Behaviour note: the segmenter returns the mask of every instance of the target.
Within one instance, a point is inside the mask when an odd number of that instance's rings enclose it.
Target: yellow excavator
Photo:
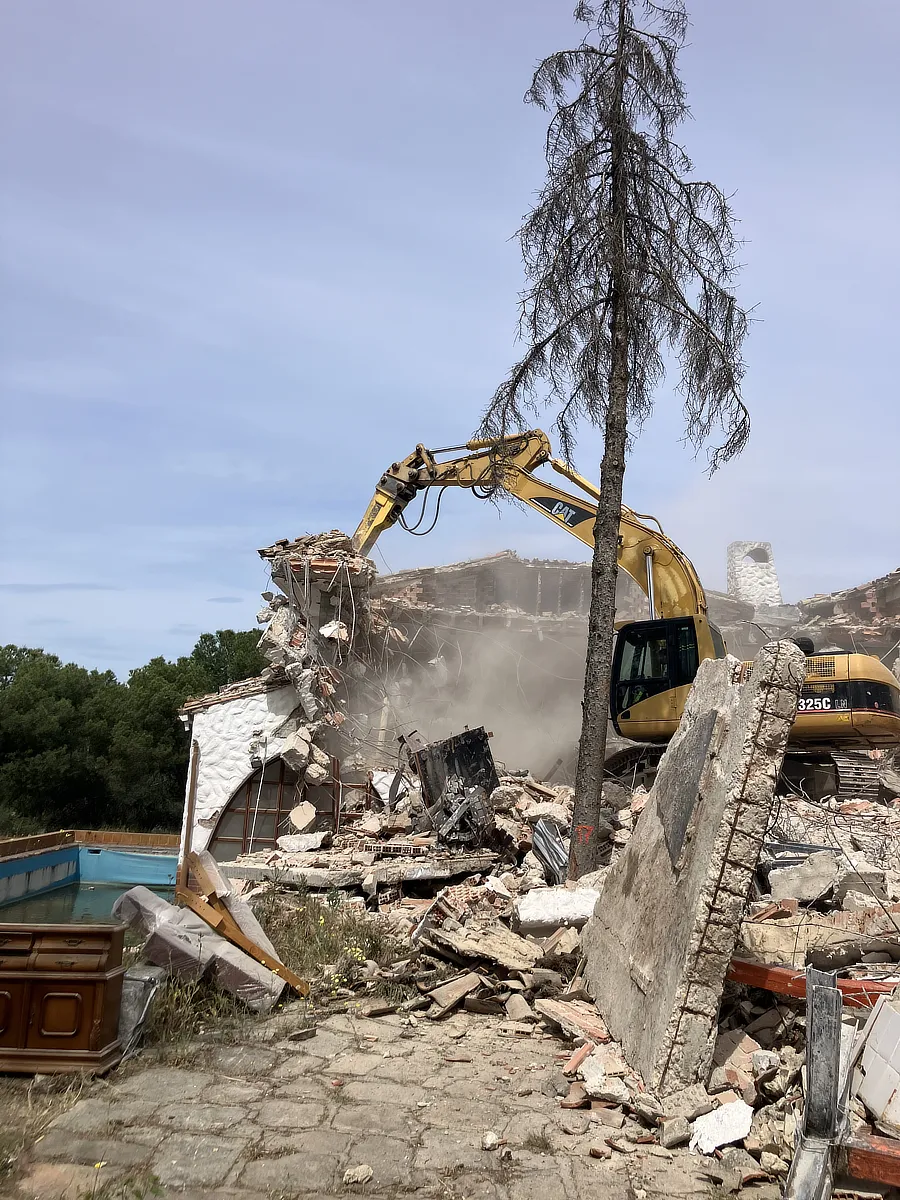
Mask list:
[[[637,583],[648,599],[649,619],[619,624],[612,667],[610,717],[619,735],[638,744],[609,758],[606,768],[613,776],[650,779],[666,743],[676,730],[700,661],[726,656],[722,634],[708,619],[705,592],[691,561],[663,532],[657,520],[623,506],[619,528],[618,565]],[[591,547],[599,490],[564,461],[553,458],[548,436],[538,430],[493,439],[475,441],[431,451],[422,446],[384,472],[352,541],[359,553],[367,554],[383,531],[398,522],[408,528],[403,511],[420,492],[438,487],[436,522],[442,491],[447,485],[467,489],[480,498],[490,497],[498,486]],[[900,688],[894,675],[874,656],[853,653],[819,654],[807,654],[807,674],[785,764],[786,780],[813,798],[870,796],[877,793],[877,764],[863,751],[900,745]],[[532,473],[547,463],[580,491],[575,496]],[[743,664],[743,678],[749,677],[753,663]],[[463,451],[455,457],[440,459],[436,456]]]

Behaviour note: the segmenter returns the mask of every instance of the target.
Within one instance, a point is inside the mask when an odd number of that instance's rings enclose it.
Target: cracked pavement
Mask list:
[[[261,1025],[258,1039],[238,1046],[197,1044],[189,1068],[147,1064],[144,1057],[90,1086],[87,1093],[54,1121],[32,1150],[14,1195],[31,1200],[77,1200],[101,1182],[157,1178],[165,1195],[268,1200],[359,1195],[374,1197],[419,1196],[445,1200],[594,1200],[713,1197],[721,1194],[705,1173],[710,1160],[645,1144],[603,1160],[589,1155],[611,1132],[593,1111],[560,1109],[561,1067],[572,1047],[539,1030],[529,1037],[502,1035],[495,1020],[461,1014],[439,1023],[392,1016],[375,1020],[344,1014],[324,1018],[311,1040],[288,1040],[302,1020],[289,1009]],[[373,1168],[369,1182],[349,1187],[343,1183],[345,1170],[364,1164]],[[482,1149],[482,1136],[490,1130],[504,1140],[511,1156]],[[780,1195],[774,1185],[753,1190],[757,1197]]]

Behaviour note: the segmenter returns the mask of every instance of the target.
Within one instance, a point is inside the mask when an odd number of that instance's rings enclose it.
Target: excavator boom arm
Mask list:
[[[439,462],[435,456],[443,451],[430,451],[420,444],[406,459],[392,465],[379,482],[352,541],[360,553],[368,553],[384,530],[402,518],[405,507],[419,492],[432,487],[456,486],[473,489],[480,495],[499,486],[592,548],[594,543],[593,528],[600,492],[568,465],[551,457],[550,440],[539,430],[495,440],[473,441],[449,450],[466,450],[464,455]],[[651,529],[641,521],[652,520],[623,506],[619,530],[618,564],[648,596],[652,614],[665,618],[706,613],[706,598],[697,573],[683,552],[659,529]],[[583,494],[575,496],[552,483],[537,478],[532,471],[548,462],[556,471],[578,487]]]

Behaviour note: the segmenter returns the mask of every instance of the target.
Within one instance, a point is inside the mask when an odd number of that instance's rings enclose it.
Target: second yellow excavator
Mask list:
[[[611,680],[610,716],[618,734],[639,744],[607,761],[610,774],[650,777],[666,743],[676,730],[700,661],[725,657],[726,649],[721,633],[708,619],[705,592],[690,559],[664,534],[657,520],[623,506],[619,529],[618,564],[648,596],[648,619],[618,625]],[[500,487],[592,548],[598,489],[562,460],[553,458],[548,436],[537,430],[491,440],[477,440],[432,451],[422,446],[384,472],[353,539],[356,549],[367,554],[383,531],[397,522],[405,526],[404,509],[417,494],[430,488],[461,487],[484,499]],[[870,654],[808,654],[807,673],[785,765],[789,780],[815,798],[828,794],[852,798],[877,791],[876,765],[868,756],[851,752],[900,745],[900,688],[894,674]],[[581,491],[575,496],[532,473],[546,463]],[[456,457],[439,460],[437,456],[461,451]],[[745,679],[753,664],[743,664]]]

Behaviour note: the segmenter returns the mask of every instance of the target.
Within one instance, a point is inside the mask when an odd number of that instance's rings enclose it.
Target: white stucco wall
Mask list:
[[[783,603],[771,546],[769,542],[749,541],[736,541],[729,544],[727,551],[727,593],[736,599],[752,604],[755,608],[777,606]]]
[[[209,708],[193,713],[191,738],[199,747],[199,773],[193,827],[187,849],[197,852],[206,849],[211,835],[220,815],[237,788],[253,773],[249,751],[254,730],[261,730],[268,739],[266,756],[269,761],[280,753],[285,737],[274,734],[300,703],[293,687],[285,686],[275,690],[211,704]],[[184,851],[188,809],[187,791],[182,832],[182,847]]]

